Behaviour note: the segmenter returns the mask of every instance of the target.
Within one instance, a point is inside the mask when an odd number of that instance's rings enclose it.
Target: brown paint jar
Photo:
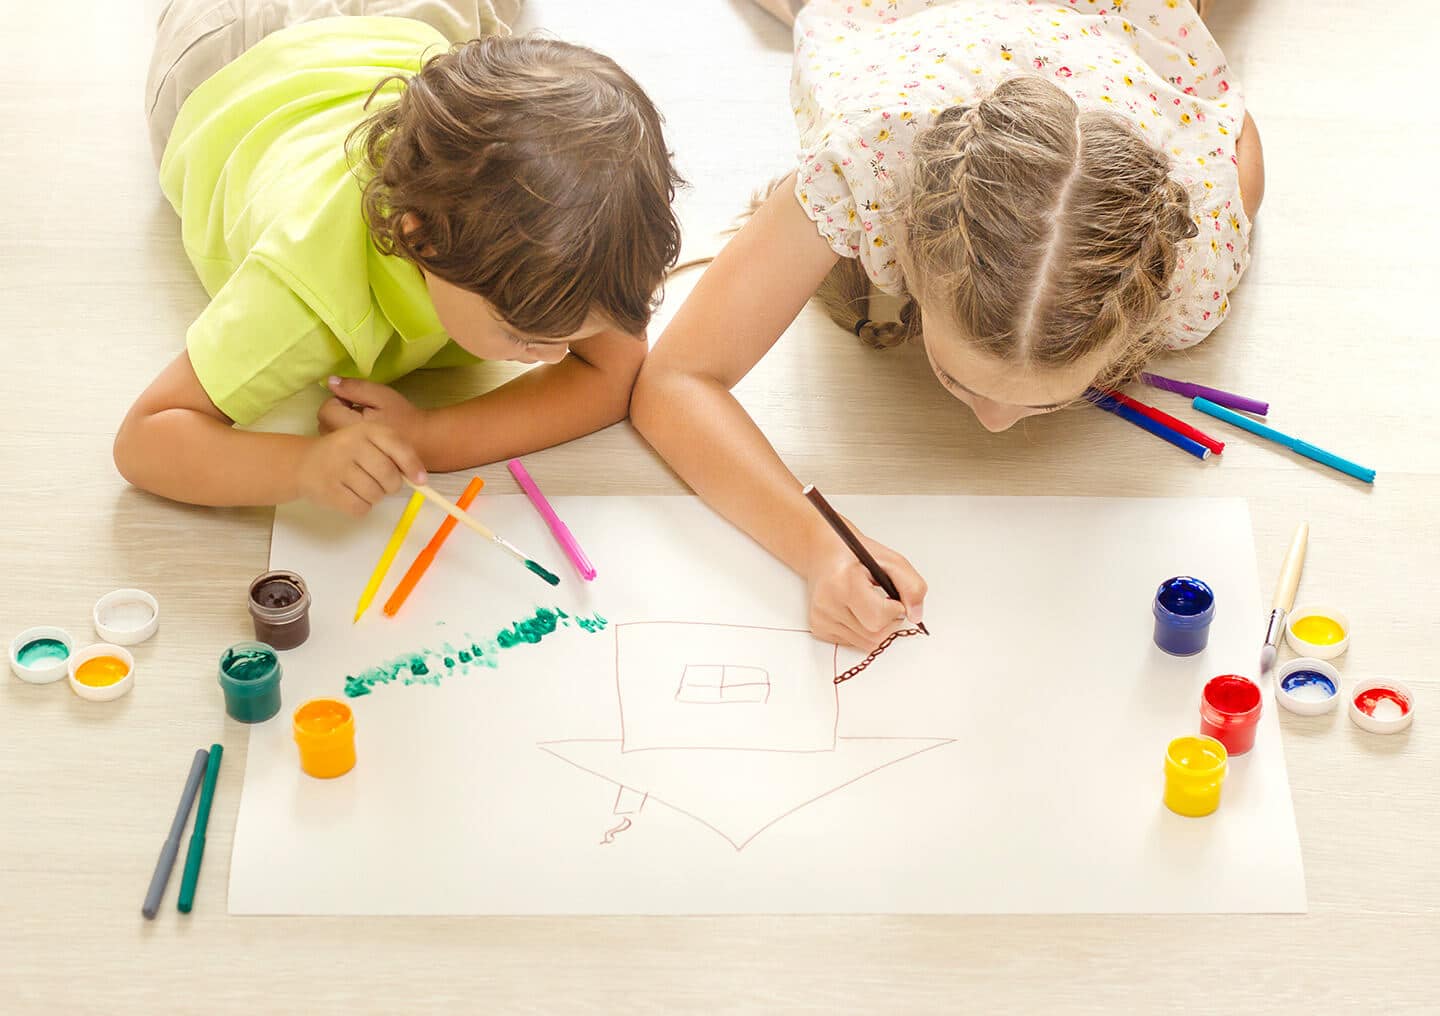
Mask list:
[[[276,569],[263,574],[253,580],[249,588],[249,608],[254,624],[256,640],[267,644],[278,650],[294,649],[304,643],[310,634],[309,610],[312,600],[303,580],[297,573]]]

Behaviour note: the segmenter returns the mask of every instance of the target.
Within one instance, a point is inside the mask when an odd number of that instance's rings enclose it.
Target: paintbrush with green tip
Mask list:
[[[1273,667],[1278,654],[1278,644],[1283,634],[1288,613],[1292,609],[1307,551],[1309,529],[1308,522],[1301,522],[1297,527],[1282,568],[1262,649],[1260,664],[1260,673],[1263,678]]]
[[[558,576],[524,554],[517,548],[451,502],[428,485],[416,484],[406,478],[405,483],[460,523],[466,526],[493,543],[520,562],[531,572],[552,586],[559,586],[560,580]]]

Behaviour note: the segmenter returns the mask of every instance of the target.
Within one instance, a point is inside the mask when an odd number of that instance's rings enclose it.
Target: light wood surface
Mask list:
[[[84,703],[63,685],[0,684],[0,1013],[723,1012],[1435,1012],[1440,1005],[1440,684],[1434,664],[1440,547],[1433,507],[1440,499],[1440,344],[1434,308],[1437,256],[1433,6],[1416,0],[1374,5],[1325,0],[1219,1],[1212,21],[1246,85],[1265,143],[1269,182],[1251,270],[1220,333],[1161,371],[1272,399],[1274,423],[1380,470],[1373,489],[1228,430],[1224,460],[1202,465],[1104,413],[1076,409],[990,436],[933,381],[916,351],[872,353],[810,311],[739,391],[797,474],[831,492],[1245,496],[1251,503],[1265,597],[1299,518],[1313,525],[1300,599],[1341,605],[1355,624],[1344,677],[1399,676],[1419,693],[1419,717],[1408,735],[1365,735],[1343,716],[1282,719],[1312,912],[1302,917],[1003,917],[336,920],[227,917],[225,882],[246,750],[246,730],[225,717],[214,669],[221,648],[249,634],[245,584],[266,566],[271,511],[189,509],[128,489],[111,466],[110,441],[129,402],[176,350],[205,297],[182,254],[174,216],[157,191],[139,105],[157,2],[11,3],[0,10],[0,137],[6,198],[0,234],[2,633],[50,622],[88,639],[91,605],[109,588],[141,585],[162,602],[161,634],[137,649],[137,690],[113,704]],[[139,908],[193,749],[217,740],[226,750],[194,914],[175,914],[173,884],[158,921],[143,922]],[[626,425],[530,459],[548,494],[679,493],[682,487]],[[507,374],[501,367],[411,378],[401,387],[424,405],[463,397]],[[730,6],[766,47],[784,41],[740,0],[684,0]],[[502,464],[482,469],[490,492],[516,489]],[[707,42],[676,32],[670,58]],[[1156,392],[1151,400],[1190,418],[1179,400]],[[458,495],[462,476],[435,483]],[[672,286],[672,308],[694,277]]]

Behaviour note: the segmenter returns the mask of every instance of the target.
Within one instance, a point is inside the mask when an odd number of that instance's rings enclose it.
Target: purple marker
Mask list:
[[[1268,415],[1269,403],[1202,385],[1174,380],[1148,372],[1140,375],[1141,381],[1155,388],[1172,392],[1192,398],[1199,396],[1225,407],[1262,416]]]

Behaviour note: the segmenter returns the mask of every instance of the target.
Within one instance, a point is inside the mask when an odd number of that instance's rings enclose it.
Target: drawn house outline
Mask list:
[[[839,736],[839,649],[816,642],[806,630],[697,622],[645,621],[614,624],[614,682],[620,721],[619,738],[576,738],[538,742],[539,749],[615,787],[617,824],[600,842],[608,845],[638,820],[640,806],[650,798],[714,831],[738,852],[778,822],[873,775],[954,741],[944,737]],[[733,701],[722,695],[727,686],[736,689]],[[710,776],[718,770],[727,775],[719,781]]]

